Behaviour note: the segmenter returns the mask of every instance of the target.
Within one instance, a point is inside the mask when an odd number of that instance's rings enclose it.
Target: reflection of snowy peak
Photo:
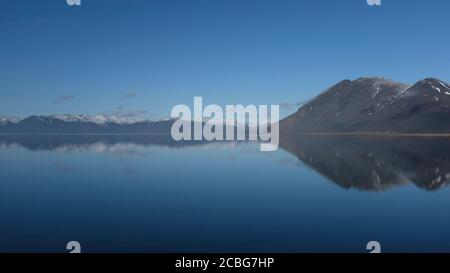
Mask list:
[[[351,188],[366,191],[383,191],[396,186],[413,183],[421,189],[430,190],[438,190],[443,187],[450,185],[450,142],[445,138],[415,138],[405,137],[399,138],[340,136],[314,137],[307,137],[296,134],[281,134],[280,139],[280,146],[298,157],[303,163],[339,185],[347,189]]]
[[[420,81],[412,86],[380,78],[361,78],[353,81],[347,80],[340,82],[301,107],[296,113],[285,119],[281,123],[282,130],[291,131],[314,132],[350,132],[354,131],[367,132],[450,132],[450,85],[446,82],[431,78]]]

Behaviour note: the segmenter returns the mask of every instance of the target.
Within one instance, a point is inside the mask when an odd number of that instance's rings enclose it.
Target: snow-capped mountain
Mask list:
[[[1,116],[0,117],[0,127],[10,125],[8,124],[16,123],[20,121],[20,119],[16,118],[9,118]]]
[[[59,115],[41,116],[44,118],[56,119],[61,121],[68,122],[82,122],[100,124],[110,123],[121,124],[132,124],[138,122],[145,122],[145,119],[137,118],[124,117],[112,115],[106,115],[102,114],[94,115],[89,115],[83,114],[79,115],[63,114],[64,115]]]
[[[0,117],[0,126],[5,126],[8,121],[9,120],[3,117]]]
[[[443,81],[431,78],[422,80],[413,85],[404,84],[381,78],[360,78],[354,81],[345,80],[333,86],[300,108],[297,112],[283,120],[280,125],[281,131],[306,132],[408,132],[415,133],[428,132],[432,133],[443,132],[450,132],[450,85]]]
[[[171,134],[171,128],[176,119],[167,119],[156,121],[144,120],[140,120],[136,118],[121,117],[110,115],[77,115],[66,114],[62,115],[37,115],[31,116],[17,122],[11,122],[4,119],[3,126],[0,126],[0,134]],[[250,130],[247,127],[246,131]]]
[[[26,118],[17,122],[13,122],[5,118],[0,119],[0,124],[4,124],[0,128],[0,133],[170,133],[170,129],[173,123],[173,120],[150,121],[146,120],[141,120],[104,115],[47,115],[34,115]]]

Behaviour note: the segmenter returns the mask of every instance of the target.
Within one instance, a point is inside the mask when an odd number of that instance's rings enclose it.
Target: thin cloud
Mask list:
[[[122,122],[130,123],[148,120],[148,116],[149,112],[147,110],[137,109],[127,109],[127,105],[123,104],[124,105],[119,105],[116,109],[109,111],[103,112],[101,115],[108,117],[110,119],[118,120]]]
[[[163,113],[147,111],[148,110],[138,109],[128,109],[128,105],[124,104],[118,106],[115,110],[104,113],[105,114],[109,116],[113,116],[124,119],[137,120],[145,120],[153,118],[161,118],[163,117]]]
[[[57,104],[61,104],[72,100],[76,98],[75,96],[60,96],[58,97],[52,101],[52,103]]]
[[[141,117],[144,115],[148,114],[148,111],[144,110],[123,110],[123,109],[121,110],[114,111],[113,110],[112,115],[119,117],[128,118],[134,118]]]
[[[132,98],[137,96],[138,95],[134,92],[129,92],[125,94],[124,97],[126,99]]]

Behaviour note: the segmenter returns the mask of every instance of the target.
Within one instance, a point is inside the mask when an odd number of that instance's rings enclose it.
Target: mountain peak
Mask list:
[[[354,80],[344,80],[336,84],[318,96],[313,99],[310,103],[323,103],[324,101],[335,100],[340,100],[344,99],[348,103],[359,97],[369,95],[372,99],[395,95],[404,91],[411,87],[412,85],[393,81],[382,77],[361,77]]]
[[[303,106],[294,114],[281,121],[280,128],[285,131],[310,132],[388,131],[419,132],[450,132],[450,121],[448,117],[450,110],[450,84],[435,78],[428,78],[420,81],[413,86],[380,77],[362,77],[352,81],[346,80],[338,83]]]
[[[347,79],[340,82],[331,87],[330,89],[337,88],[346,88],[351,86],[356,87],[363,87],[368,88],[370,87],[376,89],[381,88],[394,89],[403,90],[412,86],[406,83],[397,82],[387,78],[381,77],[359,77],[358,79],[352,80]]]
[[[0,115],[0,126],[2,126],[6,125],[6,124],[8,121],[9,120],[4,117],[1,117]]]
[[[353,81],[373,82],[382,82],[391,81],[391,80],[381,77],[360,77]]]
[[[20,119],[12,117],[8,117],[0,116],[0,126],[4,126],[10,123],[16,123],[20,121]]]
[[[426,85],[432,85],[439,86],[439,85],[444,88],[449,89],[450,89],[450,85],[444,81],[441,80],[436,78],[427,78],[417,82]]]
[[[436,91],[439,93],[443,93],[447,95],[450,95],[450,85],[447,83],[443,81],[436,78],[427,78],[417,82],[412,88],[411,86],[411,90],[422,90],[422,89],[426,91]]]
[[[381,77],[361,77],[357,79],[352,82],[361,83],[363,83],[371,85],[375,88],[378,88],[385,87],[403,90],[407,88],[411,87],[411,85],[406,83],[397,82],[393,80],[387,78]]]

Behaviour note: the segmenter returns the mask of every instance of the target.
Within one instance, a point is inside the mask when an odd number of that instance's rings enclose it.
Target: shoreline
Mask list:
[[[450,133],[412,133],[390,132],[346,132],[338,133],[340,132],[325,133],[311,132],[309,133],[296,133],[294,134],[305,136],[383,136],[390,137],[388,136],[395,137],[449,137],[450,139]]]

